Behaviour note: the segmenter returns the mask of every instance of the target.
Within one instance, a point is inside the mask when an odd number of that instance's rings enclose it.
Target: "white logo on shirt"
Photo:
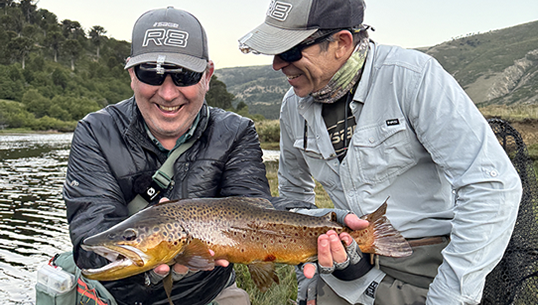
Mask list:
[[[270,4],[269,10],[267,12],[267,16],[268,16],[277,20],[281,21],[285,21],[287,18],[292,8],[292,4],[279,1],[272,0]]]

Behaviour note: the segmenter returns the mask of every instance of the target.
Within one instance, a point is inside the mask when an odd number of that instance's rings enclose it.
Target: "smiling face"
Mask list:
[[[202,106],[204,101],[205,95],[209,89],[209,83],[214,70],[213,61],[208,61],[208,68],[205,72],[200,82],[191,86],[181,87],[175,85],[170,75],[167,75],[165,81],[160,85],[154,86],[141,82],[136,76],[133,68],[129,69],[131,81],[131,87],[134,92],[137,105],[150,131],[160,142],[165,148],[170,149],[174,147],[176,142],[191,126]]]
[[[333,35],[334,40],[329,43],[327,50],[323,50],[320,44],[313,45],[302,50],[302,58],[293,62],[287,62],[282,60],[280,56],[275,55],[273,61],[273,69],[277,71],[281,69],[288,79],[289,84],[293,87],[296,95],[300,97],[304,97],[325,87],[333,76],[340,68],[350,56],[353,50],[353,39],[349,31],[344,30]]]

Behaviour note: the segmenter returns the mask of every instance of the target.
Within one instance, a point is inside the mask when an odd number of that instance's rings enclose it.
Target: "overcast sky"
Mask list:
[[[151,9],[173,6],[190,12],[200,20],[208,35],[210,58],[215,62],[216,68],[271,64],[272,57],[263,55],[243,54],[238,50],[238,39],[264,21],[270,0],[149,0],[39,0],[36,7],[46,9],[56,14],[59,20],[69,19],[80,23],[86,31],[95,25],[100,25],[107,31],[106,36],[121,40],[131,41],[131,32],[133,24],[140,15]],[[454,38],[472,33],[482,33],[538,20],[538,0],[454,0],[450,1],[432,0],[366,0],[365,22],[377,30],[370,35],[377,43],[396,45],[408,48],[432,46]]]

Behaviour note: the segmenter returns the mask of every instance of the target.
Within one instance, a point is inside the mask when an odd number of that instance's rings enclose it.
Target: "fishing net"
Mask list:
[[[493,271],[487,276],[481,304],[487,305],[494,304],[508,304],[521,305],[538,304],[538,209],[537,205],[538,197],[538,186],[532,160],[530,159],[526,146],[517,130],[505,121],[498,119],[489,119],[488,121],[495,134],[518,172],[522,182],[523,192],[514,231],[503,258]]]

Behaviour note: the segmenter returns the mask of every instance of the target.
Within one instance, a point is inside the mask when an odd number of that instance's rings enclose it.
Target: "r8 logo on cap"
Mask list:
[[[152,29],[148,29],[146,32],[143,43],[143,47],[147,47],[151,41],[158,46],[164,45],[167,46],[182,47],[186,47],[189,34],[183,31],[171,29],[166,30],[161,28],[156,28]]]
[[[272,1],[271,1],[269,9],[267,13],[268,16],[280,21],[284,21],[287,19],[288,15],[292,8],[292,4],[274,0]]]

